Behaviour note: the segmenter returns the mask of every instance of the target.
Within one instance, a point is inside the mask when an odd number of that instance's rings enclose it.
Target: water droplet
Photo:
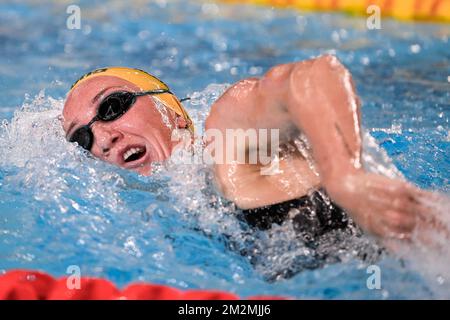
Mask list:
[[[370,61],[369,57],[365,56],[360,59],[360,60],[362,64],[366,66],[369,65]]]
[[[421,46],[417,44],[412,45],[410,47],[410,51],[414,54],[416,54],[420,52],[421,50]]]
[[[82,30],[83,34],[85,35],[89,35],[92,31],[92,27],[89,25],[83,25]]]
[[[388,51],[389,56],[391,57],[395,57],[396,55],[396,53],[394,49],[390,48]]]

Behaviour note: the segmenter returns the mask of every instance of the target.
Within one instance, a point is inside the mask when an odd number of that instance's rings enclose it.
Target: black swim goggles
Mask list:
[[[92,124],[97,121],[101,121],[108,122],[113,121],[119,118],[129,110],[135,102],[137,97],[148,95],[155,95],[167,93],[172,94],[170,90],[166,89],[156,89],[156,90],[137,92],[120,91],[112,93],[103,99],[98,108],[96,116],[87,124],[75,130],[68,140],[71,142],[76,142],[83,148],[90,151],[92,147],[94,139],[94,135],[91,128]]]

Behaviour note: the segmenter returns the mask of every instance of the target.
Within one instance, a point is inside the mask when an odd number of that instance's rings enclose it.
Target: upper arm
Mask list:
[[[359,107],[354,90],[350,90],[344,80],[351,82],[351,77],[343,66],[330,57],[325,56],[317,59],[277,66],[271,69],[260,79],[253,78],[240,81],[227,90],[222,97],[215,102],[205,124],[206,129],[217,129],[225,133],[225,129],[272,128],[280,128],[280,141],[296,130],[302,131],[309,140],[318,169],[322,180],[334,172],[340,172],[345,166],[352,165],[360,150],[359,122],[353,111],[354,106]],[[278,176],[266,177],[251,171],[261,169],[257,166],[252,167],[230,164],[215,164],[215,171],[218,184],[223,193],[242,207],[265,202],[272,196],[278,199],[286,199],[286,192],[280,190],[276,185],[280,180]],[[305,194],[305,190],[298,190],[297,194]],[[301,171],[306,172],[311,169],[304,167]],[[305,161],[298,165],[307,165]],[[260,188],[261,184],[267,187]]]
[[[209,114],[205,122],[205,129],[218,129],[224,132],[226,129],[245,128],[249,126],[248,116],[252,113],[251,109],[255,107],[254,101],[255,93],[259,80],[258,78],[248,78],[239,81],[226,90],[219,99],[214,102],[212,106]]]

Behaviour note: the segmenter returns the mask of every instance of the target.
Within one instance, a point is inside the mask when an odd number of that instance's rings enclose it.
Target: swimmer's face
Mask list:
[[[151,162],[162,161],[170,156],[174,144],[171,140],[171,133],[175,125],[183,126],[176,114],[167,108],[163,111],[167,116],[164,124],[162,115],[150,95],[137,97],[135,102],[129,110],[119,118],[110,122],[96,121],[91,127],[94,137],[91,153],[102,160],[139,173],[145,175],[151,174]],[[68,96],[63,111],[63,127],[67,137],[71,136],[76,129],[87,124],[96,114],[100,103],[110,94],[119,91],[126,91],[135,92],[142,91],[135,85],[125,80],[111,76],[98,76],[80,83]],[[142,150],[132,157],[128,157],[130,153],[137,150]]]

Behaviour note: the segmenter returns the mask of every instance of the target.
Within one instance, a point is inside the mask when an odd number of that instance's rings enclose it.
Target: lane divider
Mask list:
[[[67,277],[56,279],[49,275],[40,271],[24,270],[11,270],[0,276],[0,300],[237,300],[241,298],[235,294],[216,290],[182,290],[164,285],[140,283],[131,284],[127,286],[122,290],[118,289],[112,282],[104,279],[96,278],[82,277],[80,281],[80,289],[69,289],[67,283]],[[287,299],[282,297],[261,295],[244,298],[250,300],[276,300]]]
[[[382,16],[388,16],[402,20],[415,20],[439,22],[443,22],[450,23],[450,0],[220,0],[221,2],[236,3],[245,3],[278,7],[295,8],[314,11],[339,11],[359,15],[367,15],[366,9],[371,5],[378,5],[381,11]]]

